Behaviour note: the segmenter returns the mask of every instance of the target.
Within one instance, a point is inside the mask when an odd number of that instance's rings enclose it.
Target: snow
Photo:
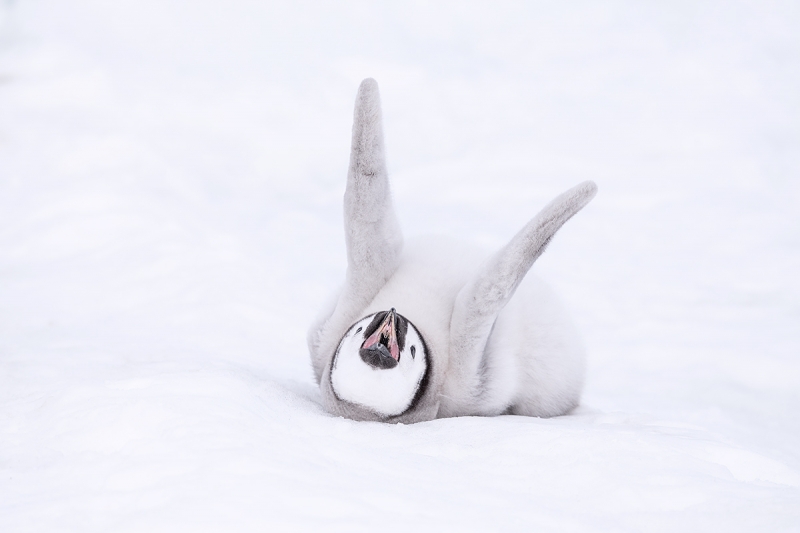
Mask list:
[[[97,1],[7,0],[0,5],[0,531],[799,531],[800,527],[800,69],[800,12],[794,3],[450,3]],[[594,179],[601,188],[596,200],[564,227],[534,269],[567,300],[589,348],[588,378],[581,408],[571,416],[549,419],[513,417],[444,419],[410,426],[361,423],[330,417],[321,409],[304,342],[306,326],[343,277],[345,261],[341,214],[353,101],[359,80],[370,75],[381,84],[390,172],[401,222],[407,234],[448,233],[490,248],[500,246],[553,196],[584,179]]]

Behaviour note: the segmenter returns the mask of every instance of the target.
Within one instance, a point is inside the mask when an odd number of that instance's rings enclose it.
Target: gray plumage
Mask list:
[[[315,376],[320,385],[325,408],[333,414],[355,419],[411,423],[446,416],[512,413],[549,417],[567,412],[578,404],[585,366],[582,346],[568,319],[550,290],[533,275],[525,276],[559,228],[593,198],[597,189],[593,182],[584,182],[557,197],[534,217],[506,246],[488,259],[469,247],[443,240],[421,240],[406,247],[393,208],[385,160],[378,86],[369,78],[361,83],[355,105],[351,155],[344,201],[344,221],[348,262],[346,278],[342,289],[324,309],[309,331],[308,342]],[[372,406],[370,399],[355,401],[342,398],[360,386],[334,364],[338,357],[352,357],[338,353],[342,346],[355,350],[356,321],[394,307],[416,327],[425,342],[427,370],[402,413],[387,415],[377,398]],[[357,379],[386,379],[394,370],[373,370]],[[374,395],[402,393],[385,390],[372,383]],[[338,395],[330,376],[338,371],[336,382],[345,384]],[[397,391],[413,390],[398,383]]]

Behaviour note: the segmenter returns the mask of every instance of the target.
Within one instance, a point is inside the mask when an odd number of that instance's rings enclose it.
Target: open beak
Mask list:
[[[362,345],[360,351],[362,359],[369,364],[381,368],[392,368],[398,364],[400,356],[400,350],[397,338],[397,315],[396,310],[392,308],[374,333],[367,338]]]

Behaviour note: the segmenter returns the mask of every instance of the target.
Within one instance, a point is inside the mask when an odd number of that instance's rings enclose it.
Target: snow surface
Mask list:
[[[0,531],[800,531],[800,11],[795,3],[409,3],[128,0],[6,1],[0,4]],[[568,301],[591,354],[583,405],[574,415],[553,419],[511,417],[446,419],[411,426],[359,423],[327,416],[321,409],[304,342],[307,324],[343,276],[345,262],[341,215],[354,95],[359,81],[370,75],[381,83],[390,171],[399,215],[407,234],[444,232],[496,248],[508,239],[551,197],[586,178],[598,182],[600,195],[563,229],[534,269]]]

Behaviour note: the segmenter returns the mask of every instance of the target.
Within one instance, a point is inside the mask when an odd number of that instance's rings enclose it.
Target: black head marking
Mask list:
[[[392,358],[388,349],[382,344],[378,344],[373,347],[360,349],[359,354],[363,361],[374,368],[383,369],[390,369],[396,367],[399,362]]]
[[[398,346],[401,352],[404,349],[407,331],[408,329],[408,320],[400,314],[396,314],[396,335]]]

